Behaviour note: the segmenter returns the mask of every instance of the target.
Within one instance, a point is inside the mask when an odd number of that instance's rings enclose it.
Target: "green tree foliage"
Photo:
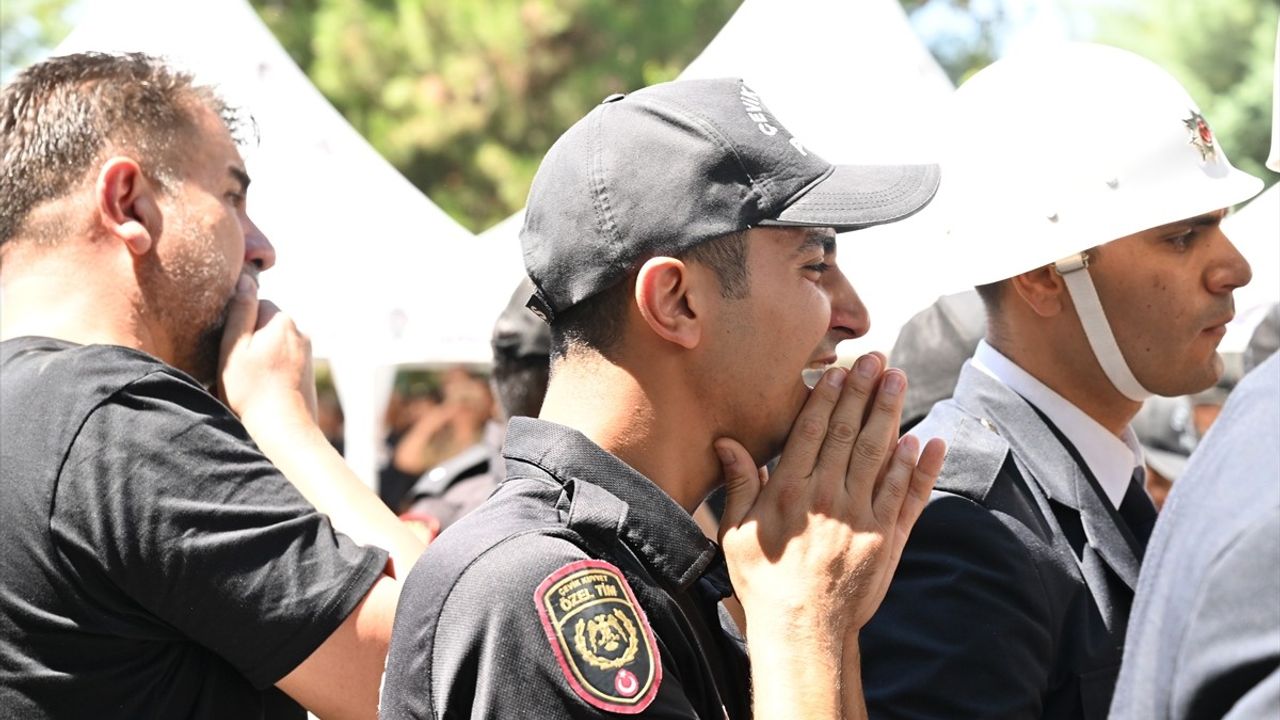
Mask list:
[[[67,16],[67,9],[74,4],[74,0],[0,0],[0,81],[7,79],[11,74],[42,57],[72,29]]]
[[[1128,0],[1123,3],[1096,7],[1097,40],[1140,53],[1165,67],[1185,85],[1206,116],[1235,166],[1273,183],[1278,177],[1263,167],[1270,145],[1273,64],[1280,0]]]
[[[948,75],[953,84],[959,85],[970,76],[999,57],[1000,41],[1008,26],[1004,5],[999,2],[980,2],[975,5],[971,0],[900,0],[902,6],[910,16],[928,6],[939,5],[968,16],[971,26],[966,34],[935,37],[930,40],[929,50]]]
[[[740,4],[740,0],[664,0],[660,2],[620,2],[604,0],[252,0],[257,10],[299,65],[353,125],[412,182],[461,223],[473,230],[482,230],[522,207],[537,163],[559,134],[607,95],[674,78],[706,46]]]

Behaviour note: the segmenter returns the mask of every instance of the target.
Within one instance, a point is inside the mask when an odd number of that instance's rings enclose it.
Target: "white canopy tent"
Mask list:
[[[1236,317],[1227,327],[1227,332],[1219,346],[1222,352],[1242,353],[1258,324],[1273,305],[1280,301],[1280,182],[1261,193],[1237,212],[1224,219],[1222,226],[1224,232],[1251,265],[1252,281],[1234,292]]]
[[[87,7],[82,21],[54,54],[85,50],[140,51],[163,56],[194,73],[200,81],[218,86],[224,98],[252,113],[260,132],[260,145],[243,148],[253,182],[249,211],[276,247],[279,264],[262,276],[262,296],[274,300],[311,336],[316,356],[329,359],[346,416],[346,460],[367,483],[375,480],[382,418],[396,362],[489,362],[488,337],[492,324],[515,282],[477,268],[477,259],[506,256],[458,225],[387,163],[315,89],[244,0],[98,0]]]

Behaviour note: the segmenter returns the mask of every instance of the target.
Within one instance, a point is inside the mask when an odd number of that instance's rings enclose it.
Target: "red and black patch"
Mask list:
[[[636,714],[647,708],[656,696],[661,680],[661,663],[651,628],[628,583],[616,567],[601,560],[583,560],[568,564],[552,573],[536,589],[534,599],[548,639],[567,681],[578,696],[596,708],[615,713]]]
[[[1208,161],[1217,155],[1216,141],[1213,132],[1204,117],[1195,110],[1191,110],[1191,116],[1183,120],[1191,136],[1189,142],[1199,150],[1203,161]]]

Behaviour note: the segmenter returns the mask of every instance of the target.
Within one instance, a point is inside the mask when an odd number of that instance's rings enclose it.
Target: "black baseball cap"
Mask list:
[[[789,133],[742,79],[669,81],[625,95],[610,96],[562,135],[543,158],[530,190],[521,237],[526,269],[536,288],[527,305],[545,320],[618,283],[638,263],[649,257],[679,254],[703,242],[755,226],[831,227],[840,232],[901,220],[920,210],[932,199],[940,179],[937,165],[831,165]]]

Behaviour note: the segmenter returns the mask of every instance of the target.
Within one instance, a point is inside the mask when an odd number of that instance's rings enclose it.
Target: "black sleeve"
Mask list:
[[[432,545],[408,579],[402,593],[380,705],[380,717],[386,720],[434,720],[447,718],[557,720],[600,719],[623,717],[597,708],[577,695],[567,679],[568,669],[559,661],[537,610],[536,589],[544,579],[566,565],[586,559],[584,552],[564,539],[527,534],[491,549],[469,566],[447,590],[439,585],[448,580],[432,574]],[[678,677],[663,662],[663,673],[653,702],[633,717],[697,720]]]
[[[298,665],[341,624],[384,570],[386,552],[358,546],[333,530],[327,517],[317,512],[256,448],[241,425],[220,403],[196,386],[156,372],[122,389],[88,417],[70,450],[61,471],[51,513],[51,529],[61,559],[94,601],[106,605],[124,626],[119,632],[145,638],[188,639],[222,656],[258,688],[270,686]]]
[[[864,684],[870,718],[1038,718],[1052,663],[1053,643],[1048,606],[1040,577],[1024,541],[990,511],[963,497],[936,492],[911,534],[884,603],[860,635]]]

